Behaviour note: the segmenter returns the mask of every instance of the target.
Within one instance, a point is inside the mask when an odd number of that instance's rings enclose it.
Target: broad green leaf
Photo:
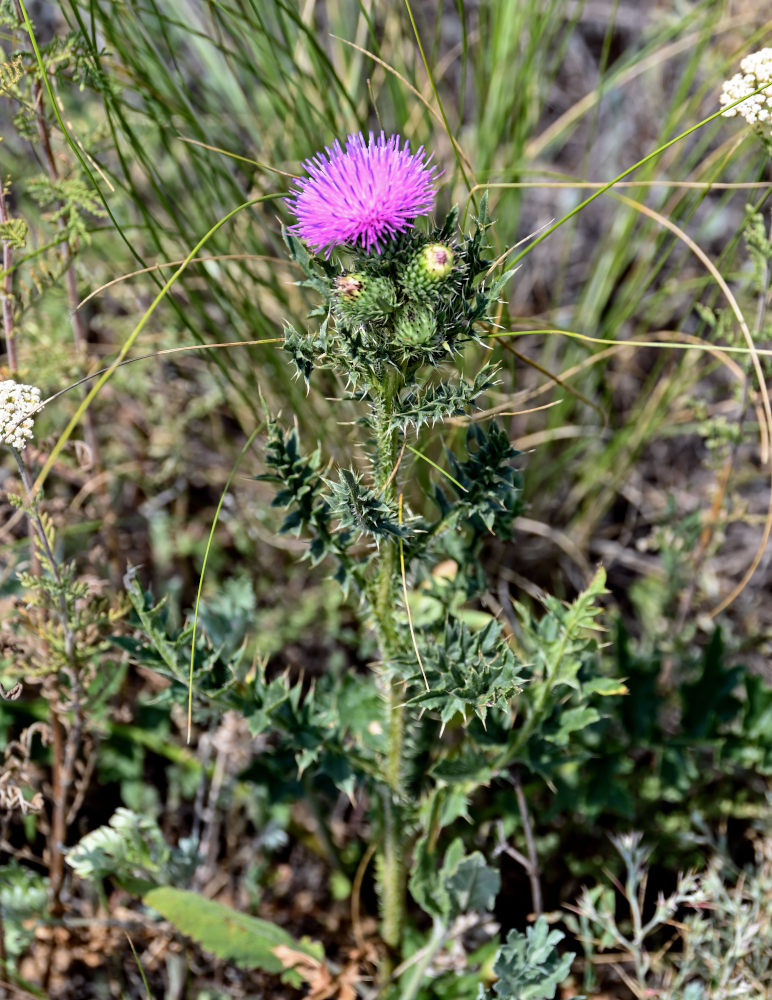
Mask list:
[[[489,867],[481,853],[476,852],[469,856],[464,856],[463,842],[457,837],[447,849],[441,868],[437,866],[437,856],[428,849],[427,837],[422,837],[418,844],[415,853],[415,865],[410,881],[410,892],[423,909],[447,926],[459,915],[469,910],[491,910],[500,885],[500,877],[497,871]]]
[[[286,968],[276,953],[276,949],[282,947],[316,958],[321,957],[320,947],[297,941],[288,933],[273,923],[241,913],[223,904],[203,897],[196,893],[171,887],[161,887],[152,890],[144,896],[144,902],[156,910],[186,935],[214,954],[243,968],[259,968],[274,974],[285,972]]]
[[[453,918],[470,910],[491,911],[500,886],[500,878],[499,873],[487,865],[481,852],[475,852],[461,861],[456,870],[447,880],[447,888],[452,907],[451,914]]]

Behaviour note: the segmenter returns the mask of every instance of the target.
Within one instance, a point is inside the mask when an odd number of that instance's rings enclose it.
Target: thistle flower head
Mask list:
[[[751,125],[760,128],[772,126],[772,48],[764,48],[745,57],[740,64],[741,72],[724,82],[720,102],[721,106],[728,109],[722,113],[727,117],[733,117],[739,114]],[[770,84],[769,88],[751,97],[747,96],[766,84]],[[735,107],[726,108],[743,97],[748,98]]]
[[[372,132],[366,141],[362,133],[348,135],[345,151],[337,141],[304,163],[309,178],[297,180],[287,203],[298,221],[290,230],[316,252],[326,251],[328,257],[332,247],[346,243],[360,243],[365,251],[380,253],[382,244],[412,227],[416,217],[429,212],[433,206],[437,168],[430,164],[423,147],[411,154],[407,140],[402,147],[399,135],[386,136],[382,131],[376,140]]]
[[[40,390],[36,387],[18,383],[13,380],[0,381],[0,442],[22,451],[33,436],[33,416],[40,407]]]

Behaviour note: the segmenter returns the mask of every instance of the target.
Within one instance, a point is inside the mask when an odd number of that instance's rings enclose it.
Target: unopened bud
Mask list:
[[[442,291],[453,272],[455,254],[451,248],[441,243],[430,243],[421,248],[409,262],[402,276],[402,285],[407,295],[416,299]]]
[[[436,322],[433,309],[416,304],[408,303],[399,312],[395,320],[393,331],[395,341],[407,347],[428,346],[436,338]]]
[[[390,279],[358,272],[340,275],[335,279],[333,292],[336,316],[344,326],[356,326],[369,322],[383,322],[396,308],[396,289]]]

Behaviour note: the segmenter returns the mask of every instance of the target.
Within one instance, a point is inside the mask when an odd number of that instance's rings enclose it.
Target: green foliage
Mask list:
[[[648,863],[650,851],[642,847],[640,833],[621,836],[612,841],[624,860],[625,878],[611,886],[604,883],[584,892],[577,911],[583,920],[580,936],[586,950],[621,952],[630,968],[630,982],[635,991],[642,993],[655,989],[667,1000],[698,997],[704,1000],[728,1000],[754,994],[769,979],[772,963],[769,947],[772,882],[768,858],[763,857],[764,847],[757,851],[755,862],[741,871],[721,852],[713,856],[705,872],[680,874],[670,895],[660,894],[653,909],[649,907],[644,919],[643,909],[650,872]],[[664,929],[671,940],[675,929],[676,946],[661,950],[657,943]],[[759,832],[768,849],[768,831]],[[570,918],[571,927],[578,929],[575,919]]]
[[[477,372],[472,381],[468,382],[462,378],[455,382],[443,381],[435,384],[427,379],[408,388],[397,399],[390,423],[391,430],[417,429],[426,424],[432,424],[467,412],[481,394],[496,383],[496,368],[485,365]]]
[[[71,242],[75,240],[89,241],[91,237],[91,230],[97,217],[106,217],[101,200],[95,193],[91,184],[78,176],[53,180],[43,175],[28,181],[27,190],[40,207],[48,207],[51,220],[60,225],[62,239]]]
[[[613,679],[597,676],[597,632],[601,630],[596,620],[601,612],[599,599],[605,592],[605,571],[600,568],[587,588],[569,605],[551,597],[545,597],[546,613],[537,621],[523,605],[516,604],[522,629],[520,639],[524,654],[531,663],[532,673],[524,697],[524,724],[515,734],[514,747],[535,767],[541,754],[552,755],[544,744],[565,748],[572,735],[599,721],[601,716],[596,707],[588,703],[593,697],[625,693],[624,685]]]
[[[468,427],[466,437],[467,458],[462,461],[448,451],[452,479],[442,481],[456,494],[451,501],[439,484],[435,489],[435,498],[441,510],[443,520],[470,525],[478,537],[485,533],[493,533],[505,538],[511,538],[513,521],[521,509],[521,475],[510,463],[521,454],[511,445],[508,437],[494,420],[486,429],[475,422]]]
[[[569,974],[574,954],[559,956],[556,945],[566,936],[558,930],[551,930],[543,915],[523,934],[513,930],[509,932],[506,942],[502,945],[494,966],[494,971],[498,978],[492,991],[484,991],[481,987],[478,1000],[552,1000],[559,986]]]
[[[323,678],[306,692],[300,683],[291,684],[286,674],[267,680],[264,667],[258,667],[252,689],[253,704],[247,702],[243,708],[253,734],[271,729],[281,735],[280,747],[293,755],[299,776],[313,763],[315,775],[326,777],[340,790],[352,796],[358,778],[377,772],[383,741],[379,734],[382,730],[383,708],[371,680],[366,677],[347,677],[339,683],[333,678]]]
[[[498,872],[486,864],[484,857],[478,851],[466,856],[460,837],[451,843],[440,866],[434,853],[429,849],[428,840],[424,836],[416,847],[416,858],[410,881],[410,891],[416,901],[428,913],[439,920],[446,928],[459,916],[471,910],[490,911],[500,887],[500,878]]]
[[[299,986],[300,980],[296,973],[286,972],[292,961],[285,957],[289,951],[318,959],[321,949],[304,941],[298,941],[275,924],[239,912],[229,907],[195,893],[171,887],[159,887],[145,893],[143,901],[176,926],[181,932],[221,958],[243,968],[259,968],[271,973],[284,973],[287,981]]]
[[[189,678],[193,623],[189,621],[183,628],[168,630],[165,601],[154,603],[152,595],[142,589],[134,568],[129,567],[124,580],[136,621],[142,631],[142,638],[124,635],[113,636],[113,642],[128,652],[134,660],[156,671],[187,688]],[[194,655],[193,692],[208,700],[217,697],[228,703],[236,687],[250,668],[244,654],[244,647],[234,642],[235,634],[232,630],[226,635],[219,634],[219,642],[215,644],[207,640],[202,630],[198,633]],[[231,595],[235,600],[234,612],[245,595],[231,590]],[[244,620],[242,626],[246,629],[248,622]]]
[[[341,469],[339,481],[326,483],[330,488],[330,506],[333,516],[338,519],[343,530],[348,535],[354,533],[358,536],[369,535],[376,541],[386,537],[402,538],[408,534],[408,527],[399,523],[397,511],[394,506],[383,501],[374,490],[363,486],[361,476],[351,470]]]
[[[22,865],[18,861],[12,860],[0,867],[0,909],[2,913],[3,933],[5,953],[9,959],[15,960],[25,952],[34,939],[36,926],[45,912],[47,891],[47,882],[43,875]]]
[[[18,218],[9,218],[4,222],[0,223],[0,239],[11,248],[18,249],[25,247],[29,228],[25,220]]]
[[[142,893],[159,884],[186,883],[192,874],[198,859],[189,849],[190,845],[171,846],[167,844],[155,820],[122,807],[113,814],[108,825],[100,827],[85,836],[67,853],[67,864],[82,878],[95,882],[110,877],[133,892]]]
[[[300,454],[297,430],[285,432],[276,421],[270,421],[265,454],[266,464],[271,471],[255,478],[275,483],[281,487],[272,500],[272,506],[291,508],[280,527],[280,532],[300,535],[303,531],[311,535],[308,556],[313,566],[329,554],[337,558],[342,571],[349,565],[344,552],[352,536],[343,529],[334,534],[330,524],[332,516],[329,500],[324,494],[324,481],[319,471],[322,459],[321,448],[317,448],[307,459]]]
[[[661,851],[682,864],[695,863],[697,856],[687,848],[693,811],[744,816],[758,773],[768,773],[772,756],[769,722],[772,710],[772,692],[762,679],[749,674],[746,668],[733,662],[724,644],[721,628],[713,631],[703,651],[682,654],[677,667],[678,684],[662,686],[663,652],[632,639],[620,624],[614,637],[615,673],[623,679],[627,695],[612,708],[612,699],[603,702],[609,708],[591,728],[574,736],[573,745],[582,767],[552,771],[557,793],[553,808],[560,811],[569,804],[591,824],[598,816],[623,817],[651,838],[656,836]],[[639,761],[646,762],[643,777]]]
[[[494,709],[507,712],[511,700],[521,691],[527,674],[503,636],[501,627],[497,621],[491,620],[482,630],[474,632],[463,622],[451,619],[446,625],[444,632],[433,642],[421,643],[420,650],[429,689],[413,697],[409,703],[439,713],[443,727],[459,714],[466,724],[468,714],[476,715],[484,725],[489,710]],[[411,680],[415,686],[421,683],[421,675],[414,675]],[[415,667],[415,656],[404,664]]]
[[[218,382],[235,389],[174,426],[173,399],[201,393],[200,372],[164,368],[160,425],[143,451],[123,441],[156,388],[138,377],[116,425],[96,424],[112,461],[93,476],[163,466],[132,487],[156,501],[175,443],[200,441],[198,422],[252,424],[259,416],[257,377],[274,411],[286,406],[298,425],[288,432],[271,422],[265,465],[285,514],[280,531],[304,538],[314,567],[329,555],[340,583],[354,583],[361,646],[339,644],[329,664],[312,622],[306,647],[277,648],[322,589],[280,591],[275,567],[253,557],[254,537],[233,517],[231,543],[264,579],[259,595],[244,577],[207,579],[214,596],[201,605],[194,661],[197,724],[218,724],[226,707],[247,718],[263,749],[240,788],[239,807],[255,827],[254,801],[303,799],[316,818],[299,836],[350,882],[367,841],[418,860],[412,883],[419,906],[445,922],[492,904],[500,882],[481,854],[494,815],[516,839],[521,829],[511,798],[493,799],[514,760],[547,779],[526,784],[539,852],[555,852],[571,870],[588,861],[572,839],[579,818],[647,812],[663,838],[683,830],[686,811],[697,801],[739,817],[772,765],[770,688],[734,663],[735,645],[718,631],[699,649],[688,615],[680,645],[621,642],[615,666],[603,663],[595,630],[600,588],[567,606],[549,597],[542,613],[520,605],[513,621],[505,585],[487,594],[490,556],[528,577],[532,553],[483,544],[493,534],[508,540],[521,507],[582,550],[617,537],[597,530],[649,441],[683,431],[684,384],[698,386],[704,402],[699,433],[722,460],[736,456],[746,423],[714,394],[723,378],[688,354],[668,361],[663,395],[654,391],[660,366],[645,354],[604,381],[586,348],[547,338],[538,365],[581,382],[579,398],[611,411],[607,428],[595,428],[568,397],[544,418],[518,417],[517,432],[548,431],[523,493],[506,430],[477,421],[447,456],[450,479],[429,472],[413,483],[407,449],[415,429],[465,415],[510,372],[492,365],[462,377],[451,367],[494,323],[507,326],[497,301],[512,273],[490,268],[514,233],[530,231],[553,212],[536,200],[520,220],[522,165],[576,147],[596,156],[596,124],[612,158],[632,147],[606,138],[607,115],[654,56],[676,60],[652,127],[667,137],[697,117],[725,57],[703,51],[723,30],[719,4],[693,5],[649,28],[636,51],[611,15],[588,97],[540,124],[550,82],[561,70],[582,5],[552,0],[546,4],[452,5],[415,15],[433,75],[449,38],[460,44],[453,71],[432,77],[458,148],[458,168],[443,163],[448,190],[459,191],[465,173],[496,182],[501,235],[493,241],[485,196],[470,234],[457,233],[458,214],[400,239],[378,257],[343,250],[328,262],[285,233],[291,266],[278,262],[280,202],[238,220],[209,243],[212,258],[185,273],[162,325],[169,344],[269,336],[285,321],[284,352],[260,346],[242,363],[225,351],[207,351]],[[18,135],[2,133],[14,215],[0,230],[12,258],[13,303],[23,358],[59,389],[81,365],[68,345],[66,370],[49,349],[76,303],[63,301],[58,279],[78,253],[79,277],[95,286],[143,265],[178,259],[225,212],[254,192],[281,190],[284,172],[313,150],[377,117],[430,147],[432,116],[414,114],[404,84],[426,86],[408,17],[358,4],[255,3],[118,5],[111,0],[69,0],[61,9],[76,30],[41,47],[46,73],[84,163],[67,151],[30,52],[14,54],[0,71],[0,88],[14,103]],[[616,214],[561,227],[551,240],[546,277],[523,289],[524,317],[616,339],[678,328],[736,345],[730,314],[717,310],[706,282],[681,266],[678,241],[656,221],[608,200]],[[137,680],[105,659],[119,610],[65,562],[59,569],[38,542],[42,576],[26,570],[6,584],[8,595],[23,587],[6,654],[9,671],[40,686],[68,741],[77,731],[102,736],[112,711],[129,712]],[[715,132],[705,131],[670,149],[648,194],[679,227],[713,243],[733,214],[716,186]],[[87,837],[70,855],[83,878],[178,879],[158,830],[138,809]],[[174,681],[152,696],[166,719],[186,682],[193,631],[129,578],[133,633],[114,640],[134,661]],[[205,471],[185,469],[171,491],[183,514],[152,515],[156,539],[167,532],[173,560],[152,551],[146,572],[189,598],[191,558],[219,468],[217,457]],[[562,964],[541,921],[525,935],[510,935],[497,964],[497,997],[552,996]],[[110,737],[77,764],[65,829],[72,829],[91,766],[140,786],[146,745],[183,754],[166,732],[135,721],[123,747]],[[737,938],[749,943],[769,906],[755,888],[725,904],[721,927],[694,925],[705,995]],[[185,895],[172,901],[182,916],[195,912],[195,936],[227,959],[229,927],[270,966],[274,931]],[[92,301],[94,339],[116,336],[164,273],[154,269]],[[762,343],[770,245],[757,206],[750,206],[747,234]],[[13,144],[21,137],[38,145],[46,128],[61,177],[16,175]],[[326,393],[337,375],[362,431],[335,438],[337,416],[322,397],[303,397],[315,370]],[[658,608],[664,616],[701,568],[669,546],[661,553],[668,581]],[[353,801],[355,821],[326,840],[325,821],[340,790]],[[431,689],[426,693],[412,645],[398,568],[404,555],[406,600],[432,612],[414,615],[415,637]],[[733,151],[731,180],[758,180],[759,163]],[[0,5],[10,44],[27,43],[11,0]],[[696,509],[682,534],[690,556],[707,525]],[[56,552],[79,545],[75,532],[53,533],[44,518],[42,532]],[[428,259],[437,245],[453,253],[450,273],[431,272]],[[184,806],[163,817],[178,834],[191,816],[189,779]],[[472,599],[503,604],[508,637]],[[209,795],[212,816],[224,809],[207,767],[198,793]],[[432,957],[418,942],[411,1000]],[[667,189],[668,176],[706,181],[705,191]],[[467,998],[473,955],[453,952]],[[633,502],[635,542],[643,542],[647,506]],[[105,237],[100,185],[108,190],[115,228]],[[2,894],[6,954],[12,953],[12,906]],[[49,497],[57,516],[67,505],[64,476]],[[259,633],[270,612],[285,619],[266,642]],[[614,558],[612,589],[626,588],[624,561]],[[304,456],[298,427],[325,445]],[[136,523],[117,506],[121,545]],[[766,981],[768,966],[748,962],[748,982]],[[718,262],[728,280],[741,273],[730,252]],[[77,492],[86,476],[59,457]],[[398,932],[387,941],[395,964],[404,957]],[[328,473],[327,455],[344,452],[347,465]],[[536,582],[545,587],[555,561],[543,560]],[[453,560],[456,572],[434,579],[437,562]],[[464,837],[437,854],[438,833]],[[107,479],[110,501],[122,496],[123,484]],[[684,999],[702,988],[684,973]],[[447,974],[436,995],[456,999]],[[290,671],[257,656],[268,647]],[[355,470],[358,443],[373,459]],[[595,895],[614,917],[614,894]],[[308,331],[297,319],[312,296]],[[434,490],[440,516],[428,515]],[[353,295],[341,281],[363,282]]]

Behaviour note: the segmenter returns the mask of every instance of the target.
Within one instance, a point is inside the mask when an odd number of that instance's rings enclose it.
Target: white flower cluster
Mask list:
[[[36,387],[18,383],[13,380],[0,381],[0,442],[22,451],[33,435],[33,415],[40,406],[40,390]]]
[[[764,48],[745,57],[741,62],[741,72],[724,82],[720,102],[721,106],[725,108],[766,84],[772,85],[772,48]],[[769,127],[772,123],[772,86],[767,90],[756,94],[736,106],[722,112],[727,118],[739,114],[751,125],[758,127]]]

